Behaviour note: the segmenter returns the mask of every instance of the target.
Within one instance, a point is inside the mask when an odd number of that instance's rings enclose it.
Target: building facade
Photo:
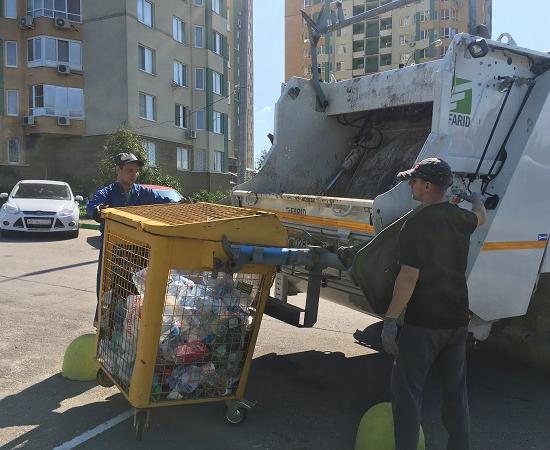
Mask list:
[[[202,189],[227,190],[234,177],[230,173],[236,164],[234,139],[238,132],[236,119],[234,70],[238,65],[230,45],[236,22],[231,0],[63,0],[1,0],[0,32],[2,66],[0,70],[0,139],[3,150],[0,154],[0,188],[8,189],[21,178],[58,179],[69,182],[75,191],[87,194],[95,190],[94,178],[106,137],[122,125],[130,127],[143,137],[151,165],[181,179],[185,191],[190,193]]]
[[[454,35],[461,32],[469,32],[478,24],[484,24],[491,28],[491,12],[492,0],[419,0],[413,3],[323,36],[318,45],[318,62],[321,67],[321,79],[327,80],[333,77],[339,80],[397,68],[401,65],[418,64],[443,57]],[[285,79],[295,76],[311,77],[311,59],[307,28],[300,14],[302,8],[312,17],[316,18],[322,6],[329,7],[330,2],[323,0],[285,0]],[[343,0],[344,15],[347,18],[386,4],[392,0]]]

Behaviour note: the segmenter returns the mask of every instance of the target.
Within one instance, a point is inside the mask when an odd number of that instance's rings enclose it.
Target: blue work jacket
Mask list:
[[[138,184],[133,184],[130,190],[130,194],[128,200],[125,195],[121,183],[115,182],[98,190],[89,202],[87,206],[87,212],[89,217],[94,217],[94,211],[97,206],[102,205],[106,205],[110,207],[137,206],[164,203],[170,203],[171,200],[156,193],[152,189],[144,187]],[[100,220],[100,232],[103,233],[104,229],[104,221]]]

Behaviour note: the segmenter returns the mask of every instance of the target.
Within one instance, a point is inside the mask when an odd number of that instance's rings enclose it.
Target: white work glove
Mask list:
[[[460,198],[467,201],[467,202],[472,203],[479,201],[479,202],[483,202],[483,198],[481,193],[475,192],[470,192],[464,191],[460,193]]]
[[[396,342],[398,330],[397,325],[396,319],[392,318],[385,318],[384,321],[382,330],[381,335],[382,344],[385,351],[389,354],[396,356],[398,355],[398,347]]]

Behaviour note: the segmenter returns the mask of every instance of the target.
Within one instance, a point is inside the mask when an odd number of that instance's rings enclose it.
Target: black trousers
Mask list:
[[[94,319],[94,324],[97,322],[98,318],[98,313],[100,296],[101,274],[103,254],[103,234],[101,237],[100,247],[99,251],[98,264],[96,278],[96,299],[97,297],[96,309]]]
[[[395,432],[396,450],[416,450],[418,444],[421,415],[423,390],[428,373],[432,366],[437,369],[441,378],[443,390],[443,400],[442,415],[443,423],[449,434],[447,450],[470,450],[470,427],[466,375],[466,349],[467,327],[448,329],[431,329],[404,324],[398,339],[399,354],[394,363],[391,379],[391,390]]]

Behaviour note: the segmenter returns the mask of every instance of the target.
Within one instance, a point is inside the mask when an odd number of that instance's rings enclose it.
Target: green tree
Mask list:
[[[95,181],[96,186],[103,186],[112,182],[116,177],[116,171],[113,159],[116,154],[123,152],[129,152],[133,153],[141,160],[147,163],[148,159],[147,153],[142,139],[139,134],[127,127],[121,126],[117,131],[107,137],[103,151],[103,156],[99,163],[98,175]],[[147,164],[141,168],[138,182],[145,184],[153,184],[169,186],[183,193],[183,186],[179,179],[163,172],[159,168],[148,167]]]
[[[264,148],[261,153],[256,162],[256,169],[259,171],[264,165],[267,159],[268,154],[268,150]]]

